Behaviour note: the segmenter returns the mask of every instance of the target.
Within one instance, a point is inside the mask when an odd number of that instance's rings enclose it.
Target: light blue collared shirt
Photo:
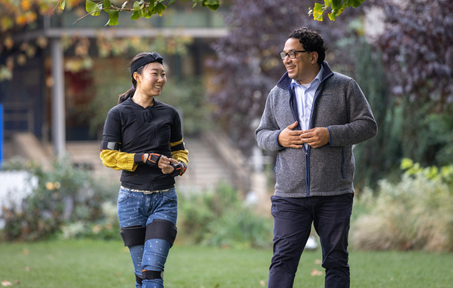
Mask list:
[[[316,76],[311,83],[307,84],[301,84],[293,79],[291,83],[291,88],[294,88],[296,98],[297,106],[299,117],[299,121],[300,126],[303,131],[309,130],[309,125],[313,103],[315,93],[319,86],[322,80],[323,67],[321,65],[320,70]],[[309,149],[308,148],[308,144],[305,144],[305,148]]]

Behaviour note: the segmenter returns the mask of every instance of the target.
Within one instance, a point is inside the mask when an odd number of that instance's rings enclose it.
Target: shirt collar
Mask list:
[[[322,80],[323,71],[324,69],[322,65],[320,65],[320,69],[317,75],[312,81],[309,85],[308,88],[310,88],[311,87],[313,83],[317,82],[321,82]],[[293,79],[292,78],[291,84],[291,88],[294,88],[298,86],[303,87],[300,83]]]

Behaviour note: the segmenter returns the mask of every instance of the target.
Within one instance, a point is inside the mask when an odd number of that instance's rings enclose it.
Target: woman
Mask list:
[[[184,146],[180,119],[177,112],[174,108],[155,99],[162,91],[167,81],[162,58],[157,52],[143,52],[132,58],[130,71],[133,85],[131,89],[119,96],[119,104],[110,110],[105,121],[100,157],[105,166],[118,170],[122,170],[121,183],[118,199],[118,213],[123,241],[129,249],[135,269],[136,279],[136,287],[149,288],[162,288],[164,267],[169,250],[176,238],[177,200],[174,177],[184,174],[188,161],[188,152]]]

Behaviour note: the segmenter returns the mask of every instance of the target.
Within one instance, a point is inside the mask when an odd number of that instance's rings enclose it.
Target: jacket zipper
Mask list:
[[[307,197],[311,196],[310,195],[310,180],[309,159],[309,155],[310,145],[308,149],[305,148],[304,144],[303,147],[305,153],[306,173],[305,177],[306,177],[305,181],[306,183]],[[310,127],[313,126],[313,110],[316,104],[316,101],[319,95],[324,89],[323,82],[328,78],[330,78],[333,73],[332,73],[322,79],[317,91],[315,91],[315,95],[313,101],[313,105],[310,118]],[[289,86],[288,91],[289,89],[290,97],[290,110],[292,111],[293,117],[297,120],[295,121],[299,121],[298,117],[296,115],[299,113],[295,113],[295,109],[292,104],[293,104],[293,97],[295,97],[294,92],[291,88],[291,86]],[[299,123],[298,127],[301,127],[300,123]]]
[[[310,178],[309,161],[309,149],[305,148],[305,144],[303,147],[305,153],[306,173],[305,178],[307,193],[307,197],[311,196],[310,195]]]

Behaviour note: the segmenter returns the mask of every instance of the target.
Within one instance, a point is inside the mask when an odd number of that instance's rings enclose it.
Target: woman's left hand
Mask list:
[[[162,155],[158,163],[158,167],[161,169],[163,174],[169,174],[173,172],[174,171],[174,167],[170,165],[170,163],[175,164],[180,164],[175,159],[169,158],[163,155]]]

